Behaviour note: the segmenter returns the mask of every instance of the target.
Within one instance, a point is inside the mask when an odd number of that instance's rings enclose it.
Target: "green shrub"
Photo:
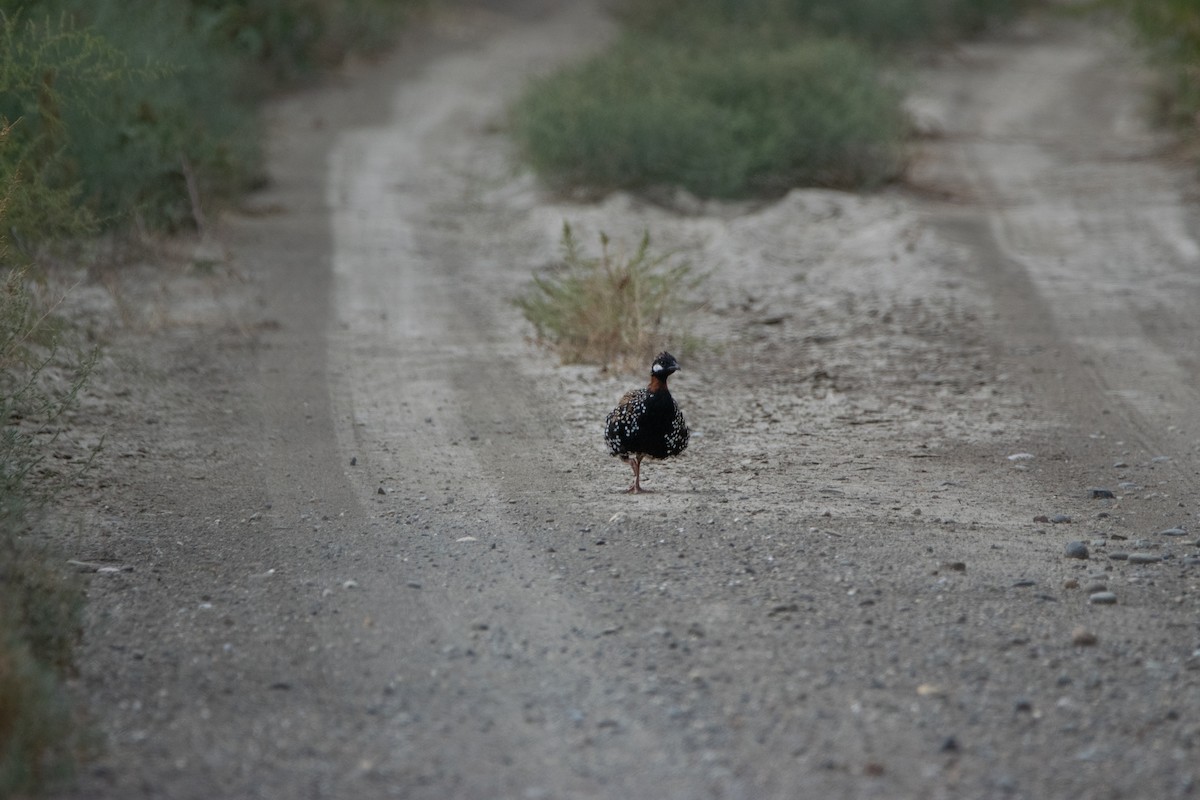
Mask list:
[[[61,80],[79,80],[81,75],[102,85],[112,80],[119,57],[98,38],[52,23],[21,23],[10,17],[0,17],[0,188],[4,190],[3,215],[7,230],[24,243],[85,235],[95,230],[95,218],[81,203],[82,188],[79,177],[66,150],[67,136],[62,115]],[[0,254],[0,266],[7,264]]]
[[[196,28],[209,34],[212,39],[226,42],[247,61],[265,72],[272,80],[290,82],[323,67],[336,66],[350,53],[378,51],[392,42],[391,34],[407,19],[430,4],[430,0],[231,0],[189,0]]]
[[[901,141],[906,129],[898,89],[879,80],[875,62],[861,49],[845,41],[806,41],[786,46],[765,47],[747,38],[733,37],[720,46],[697,47],[631,35],[604,54],[534,83],[514,108],[513,132],[536,170],[553,183],[590,185],[602,188],[638,188],[673,183],[703,196],[728,197],[778,191],[797,185],[870,188],[895,177],[902,167]]]
[[[29,249],[44,241],[86,233],[97,222],[107,227],[138,226],[170,230],[198,223],[203,218],[201,204],[219,204],[261,180],[258,126],[254,106],[268,88],[340,62],[349,52],[382,47],[397,24],[427,0],[7,0],[0,0],[0,122],[17,123],[12,136],[17,144],[0,164],[0,181],[19,176],[10,223],[22,248]]]
[[[561,245],[563,259],[557,267],[534,276],[531,290],[515,301],[528,321],[533,324],[539,341],[556,349],[564,363],[594,363],[606,366],[622,365],[634,358],[640,363],[669,340],[685,345],[691,340],[678,323],[690,306],[687,295],[700,284],[687,262],[673,262],[671,254],[655,255],[650,252],[650,233],[646,233],[632,254],[611,252],[607,235],[600,234],[600,256],[585,256],[568,223],[564,222]]]
[[[190,29],[187,8],[177,4],[138,0],[126,4],[85,3],[57,23],[26,23],[16,35],[36,41],[57,36],[69,45],[81,40],[100,53],[100,69],[71,69],[78,52],[68,47],[42,51],[38,85],[14,96],[8,92],[0,111],[42,137],[52,136],[57,159],[63,162],[67,177],[75,180],[85,207],[108,224],[125,224],[135,217],[151,228],[173,228],[193,221],[194,213],[187,183],[191,178],[200,196],[215,200],[242,189],[258,164],[256,125],[250,96],[239,92],[240,65],[230,52],[214,47]]]
[[[1115,6],[1127,14],[1151,50],[1152,54],[1163,70],[1166,84],[1160,98],[1162,116],[1169,122],[1200,131],[1200,6],[1193,0],[1109,0],[1109,5]]]
[[[751,30],[775,40],[802,35],[821,35],[852,38],[868,42],[875,46],[900,46],[952,38],[977,32],[992,21],[1006,19],[1032,4],[1032,0],[626,0],[618,5],[621,16],[631,27],[661,35],[708,36],[712,31]]]
[[[621,0],[616,9],[627,31],[614,48],[586,63],[536,82],[515,106],[512,128],[534,168],[553,184],[609,189],[674,184],[706,196],[727,197],[769,193],[802,184],[855,189],[874,187],[896,177],[902,169],[902,143],[907,135],[899,88],[881,76],[881,65],[869,53],[944,41],[979,31],[993,21],[1010,18],[1039,0]]]

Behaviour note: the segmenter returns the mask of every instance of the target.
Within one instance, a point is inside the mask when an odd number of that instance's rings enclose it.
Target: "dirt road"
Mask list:
[[[1103,30],[1044,18],[960,51],[921,75],[912,106],[936,136],[922,140],[910,187],[872,196],[801,190],[768,205],[706,204],[681,196],[669,208],[619,194],[589,205],[549,197],[516,165],[504,134],[504,104],[527,76],[602,44],[609,25],[589,4],[542,2],[511,13],[499,2],[461,9],[405,44],[395,61],[273,108],[272,187],[223,229],[234,272],[164,279],[155,300],[161,319],[116,333],[116,357],[80,418],[110,425],[98,486],[80,494],[86,521],[68,543],[80,560],[133,568],[89,577],[90,612],[78,686],[107,742],[72,796],[95,798],[696,798],[1183,797],[1196,792],[1200,720],[1196,479],[1200,471],[1197,369],[1200,266],[1194,182],[1141,120],[1142,75],[1126,44]],[[687,458],[646,468],[647,495],[626,496],[627,468],[605,455],[599,425],[615,399],[643,377],[561,367],[531,344],[511,298],[554,254],[564,218],[590,243],[600,230],[631,245],[643,230],[711,275],[697,328],[711,346],[687,353],[672,387],[695,431]],[[1065,545],[1085,541],[1090,559],[1065,558]]]

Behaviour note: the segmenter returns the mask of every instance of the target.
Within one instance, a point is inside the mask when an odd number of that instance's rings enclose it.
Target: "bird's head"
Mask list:
[[[674,373],[680,369],[679,365],[675,358],[669,353],[664,351],[657,355],[651,365],[651,376],[660,378],[665,380],[668,376]]]

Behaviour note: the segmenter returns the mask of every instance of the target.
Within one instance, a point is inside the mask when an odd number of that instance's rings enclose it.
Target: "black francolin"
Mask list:
[[[689,439],[689,430],[679,408],[667,387],[668,377],[680,369],[676,360],[670,353],[662,352],[652,362],[650,380],[647,388],[628,391],[605,420],[605,440],[611,454],[631,465],[635,479],[628,490],[631,494],[644,492],[640,484],[640,469],[643,458],[662,459],[680,454],[686,449]]]

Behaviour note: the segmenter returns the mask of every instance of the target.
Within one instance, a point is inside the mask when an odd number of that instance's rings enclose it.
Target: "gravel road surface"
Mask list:
[[[80,487],[65,545],[76,560],[128,569],[87,575],[90,604],[77,686],[103,744],[67,798],[396,798],[427,799],[1161,798],[1193,796],[1200,773],[1200,525],[1195,518],[1200,467],[1200,253],[1196,175],[1145,121],[1147,78],[1126,39],[1093,24],[1038,17],[947,55],[918,73],[910,103],[923,130],[907,185],[871,196],[805,189],[768,203],[717,204],[680,195],[654,203],[624,194],[578,203],[548,194],[517,163],[505,133],[505,105],[527,78],[602,45],[613,28],[590,2],[463,4],[406,38],[395,58],[271,107],[271,186],[221,223],[216,269],[134,269],[80,295],[113,318],[108,364],[78,416],[79,440],[107,431],[94,485]],[[628,468],[605,453],[600,427],[618,396],[647,377],[564,366],[534,344],[511,298],[555,256],[564,219],[587,245],[602,231],[630,248],[644,231],[709,275],[694,326],[708,346],[672,350],[684,366],[671,386],[694,431],[687,455],[643,470],[648,495],[627,496]]]

